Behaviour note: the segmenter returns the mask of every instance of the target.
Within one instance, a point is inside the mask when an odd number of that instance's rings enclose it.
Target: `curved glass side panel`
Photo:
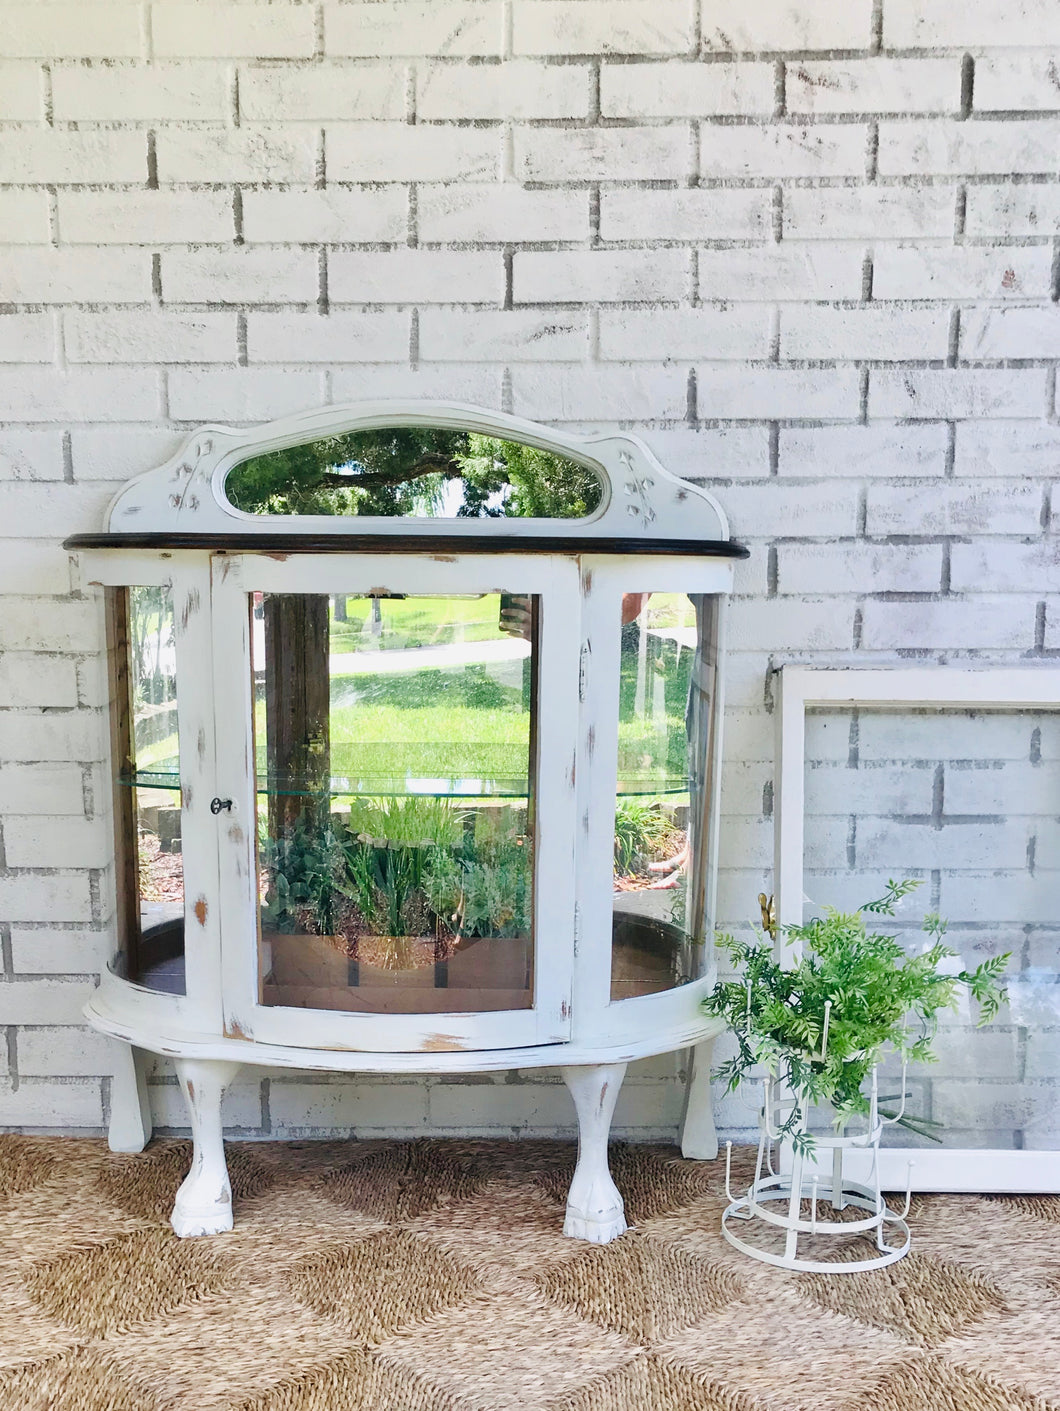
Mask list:
[[[444,519],[503,518],[581,519],[593,512],[601,502],[602,486],[592,469],[547,450],[470,431],[407,426],[352,431],[264,453],[232,467],[225,482],[225,492],[234,509],[257,515],[401,516]]]
[[[338,596],[267,593],[250,602],[254,675],[259,877],[259,995],[263,1005],[384,1013],[450,1013],[526,1009],[533,1005],[534,787],[537,599],[498,593],[470,596]]]
[[[181,847],[181,799],[177,718],[173,602],[168,590],[158,585],[108,589],[108,649],[112,687],[111,712],[112,751],[115,773],[118,953],[115,968],[123,977],[150,988],[175,993],[185,993],[184,950],[184,884]]]
[[[714,597],[640,593],[623,595],[621,632],[618,779],[615,821],[611,1000],[618,1000],[653,993],[691,982],[705,972],[709,950],[706,942],[715,720],[717,611]]]

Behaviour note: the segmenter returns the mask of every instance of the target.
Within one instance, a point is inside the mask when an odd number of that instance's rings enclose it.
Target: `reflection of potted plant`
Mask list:
[[[719,982],[702,1003],[703,1012],[726,1019],[738,1043],[737,1055],[721,1065],[718,1074],[732,1092],[757,1069],[783,1080],[796,1100],[779,1133],[806,1154],[813,1150],[813,1138],[804,1128],[810,1106],[831,1106],[837,1128],[870,1109],[863,1085],[889,1049],[906,1061],[935,1061],[932,1047],[939,1011],[956,1007],[960,986],[979,1004],[979,1025],[994,1018],[1005,995],[999,983],[1010,955],[991,957],[972,971],[946,969],[957,953],[944,944],[945,923],[932,914],[922,924],[932,943],[919,955],[908,955],[894,937],[867,931],[865,916],[893,915],[897,902],[920,884],[910,880],[888,883],[884,897],[846,915],[828,907],[823,917],[785,929],[787,943],[804,947],[801,959],[786,966],[769,939],[744,941],[725,934],[718,942],[742,973],[737,980]],[[915,1128],[918,1119],[908,1117],[905,1124]]]

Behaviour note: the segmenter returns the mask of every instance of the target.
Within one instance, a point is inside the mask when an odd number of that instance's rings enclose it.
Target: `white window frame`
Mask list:
[[[805,723],[807,707],[846,706],[897,706],[1010,710],[1021,707],[1060,711],[1060,668],[1051,666],[975,669],[947,666],[864,670],[785,666],[777,672],[775,699],[776,741],[774,890],[778,926],[801,924],[803,906]],[[912,1188],[919,1191],[1060,1193],[1060,1151],[1031,1150],[891,1148],[879,1152],[881,1178],[886,1189],[900,1189],[906,1186],[908,1164],[912,1162]],[[850,1176],[865,1180],[869,1156],[850,1153]]]

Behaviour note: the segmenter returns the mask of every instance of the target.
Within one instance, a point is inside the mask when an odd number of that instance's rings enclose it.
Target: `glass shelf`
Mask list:
[[[411,795],[468,799],[477,798],[527,798],[527,782],[525,778],[482,778],[466,776],[438,777],[361,774],[352,776],[331,775],[327,793],[334,797],[358,796],[375,797]],[[688,794],[688,778],[665,778],[654,775],[643,779],[625,778],[618,780],[617,795],[654,797]],[[180,790],[180,779],[177,771],[159,770],[138,770],[134,775],[122,775],[117,782],[124,787]],[[322,791],[300,780],[258,776],[258,796],[273,794],[295,797],[318,797]]]

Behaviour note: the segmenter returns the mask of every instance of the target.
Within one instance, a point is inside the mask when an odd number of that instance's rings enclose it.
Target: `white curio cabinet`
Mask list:
[[[189,1109],[196,1153],[172,1214],[178,1235],[218,1232],[233,1223],[220,1117],[221,1095],[242,1064],[350,1072],[459,1073],[555,1065],[572,1091],[581,1139],[565,1230],[602,1243],[625,1229],[621,1199],[607,1171],[606,1134],[628,1061],[686,1047],[695,1050],[683,1144],[687,1155],[714,1154],[708,1088],[710,1044],[719,1026],[699,1012],[711,979],[724,606],[739,548],[713,498],[670,474],[632,437],[579,438],[494,413],[442,403],[381,403],[322,410],[250,430],[204,427],[165,465],[130,482],[111,504],[104,531],[68,540],[105,594],[110,665],[117,920],[115,955],[86,1011],[93,1025],[138,1050],[173,1056]],[[142,1084],[116,1085],[111,1143],[136,1148],[149,1136]]]

